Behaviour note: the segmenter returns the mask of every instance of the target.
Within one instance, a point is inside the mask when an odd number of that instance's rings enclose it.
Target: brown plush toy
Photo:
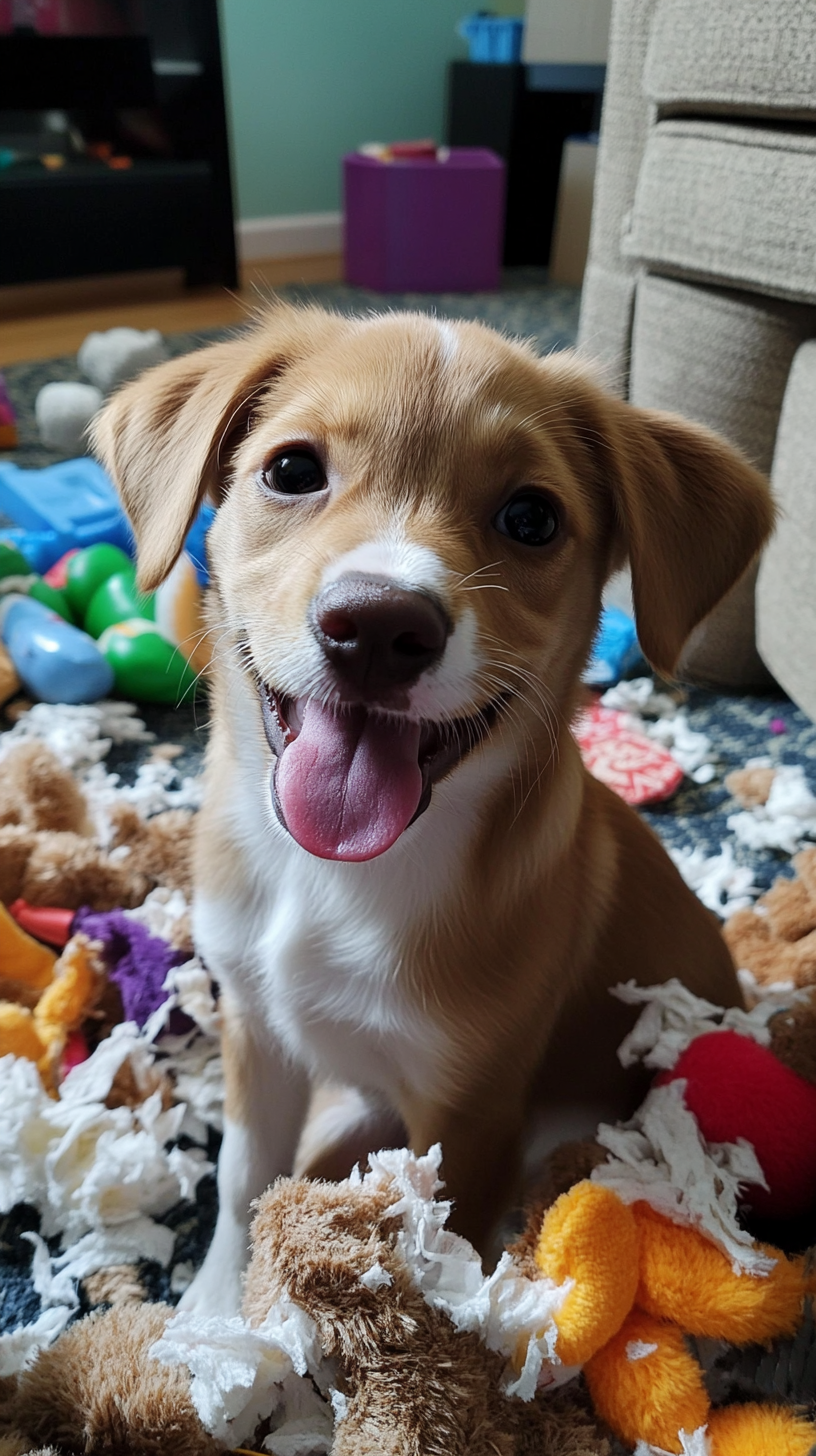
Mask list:
[[[254,1326],[262,1323],[275,1299],[285,1292],[315,1320],[323,1352],[336,1360],[341,1384],[348,1398],[347,1413],[337,1428],[331,1456],[583,1456],[603,1456],[610,1448],[572,1390],[526,1402],[501,1392],[505,1361],[485,1345],[476,1333],[459,1333],[445,1314],[431,1307],[416,1288],[396,1243],[401,1220],[385,1216],[395,1194],[390,1185],[377,1190],[288,1179],[279,1181],[261,1198],[253,1228],[254,1251],[246,1279],[244,1312]],[[388,1287],[367,1288],[360,1278],[377,1263],[391,1281]]]
[[[576,1386],[526,1402],[501,1392],[505,1361],[487,1348],[476,1333],[458,1333],[446,1315],[428,1305],[415,1287],[396,1243],[401,1221],[386,1214],[396,1195],[389,1185],[378,1189],[282,1179],[261,1199],[253,1228],[254,1250],[246,1281],[244,1313],[252,1325],[261,1325],[272,1303],[285,1293],[314,1319],[324,1353],[335,1358],[337,1384],[347,1396],[347,1412],[336,1428],[331,1456],[609,1456],[610,1448]],[[15,1432],[11,1456],[50,1446],[55,1454],[104,1451],[145,1456],[171,1449],[175,1456],[212,1456],[223,1447],[204,1430],[193,1407],[186,1368],[162,1366],[148,1354],[173,1312],[167,1306],[132,1303],[90,1316],[72,1326],[22,1374],[0,1408],[4,1428]],[[392,1282],[372,1290],[359,1280],[376,1262]]]
[[[109,849],[102,849],[93,838],[88,806],[76,781],[47,747],[38,743],[24,743],[4,759],[0,776],[0,901],[7,905],[20,897],[32,905],[77,909],[83,904],[101,912],[118,907],[128,909],[140,906],[151,889],[158,885],[191,893],[192,812],[170,809],[145,821],[129,803],[116,803],[109,812],[114,831]]]
[[[787,982],[799,987],[816,984],[816,847],[802,850],[791,860],[797,875],[793,878],[779,877],[753,908],[736,912],[724,926],[724,935],[737,965],[748,969],[759,984]]]

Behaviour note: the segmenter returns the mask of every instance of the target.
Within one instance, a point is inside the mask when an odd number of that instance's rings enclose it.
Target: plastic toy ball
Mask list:
[[[152,623],[141,617],[113,624],[100,637],[98,645],[114,673],[117,692],[124,697],[177,705],[185,698],[190,699],[197,689],[200,680],[180,650],[160,634]]]
[[[132,568],[132,563],[126,553],[118,547],[106,542],[100,542],[73,553],[66,562],[65,577],[65,588],[70,604],[78,619],[82,620],[97,589],[115,573]]]

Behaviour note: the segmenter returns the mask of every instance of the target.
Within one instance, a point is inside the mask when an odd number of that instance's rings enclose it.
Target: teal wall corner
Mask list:
[[[467,44],[456,35],[457,22],[480,7],[465,0],[220,0],[221,29],[233,160],[236,213],[241,219],[339,210],[341,200],[339,159],[365,141],[431,137],[443,140],[446,70],[449,60],[467,57]],[[515,14],[515,0],[501,0],[494,9]]]

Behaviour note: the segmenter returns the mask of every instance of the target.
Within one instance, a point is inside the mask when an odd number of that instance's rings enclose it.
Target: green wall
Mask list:
[[[481,7],[477,0],[303,0],[220,0],[237,212],[241,219],[336,210],[340,207],[339,158],[363,142],[427,136],[443,139],[445,72],[447,61],[467,56],[466,44],[454,33],[458,20]],[[521,12],[521,0],[500,0],[492,8],[505,14]]]

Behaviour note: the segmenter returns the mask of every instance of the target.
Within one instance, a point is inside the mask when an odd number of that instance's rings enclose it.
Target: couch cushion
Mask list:
[[[645,91],[657,104],[675,109],[709,109],[758,114],[773,112],[802,117],[816,115],[816,8],[811,0],[657,0],[644,76]]]
[[[792,363],[804,339],[816,335],[816,310],[752,294],[727,292],[671,279],[646,275],[638,284],[633,336],[630,399],[640,406],[675,411],[720,433],[741,450],[765,473],[771,468],[779,418]],[[768,687],[770,678],[755,648],[754,574],[749,573],[697,628],[684,649],[679,666],[680,677],[734,689]]]
[[[782,510],[775,535],[765,552],[760,572],[757,595],[758,646],[762,657],[781,684],[802,709],[816,720],[816,340],[803,344],[795,357],[783,405],[772,475],[773,487]]]
[[[670,120],[655,125],[647,142],[629,230],[622,240],[622,252],[662,272],[744,288],[805,302],[816,302],[816,136],[771,128],[700,121]]]

